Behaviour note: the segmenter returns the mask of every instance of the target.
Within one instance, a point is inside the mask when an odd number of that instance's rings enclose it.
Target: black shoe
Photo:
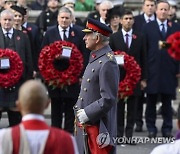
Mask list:
[[[138,143],[136,143],[134,139],[133,141],[133,137],[126,137],[127,140],[126,140],[124,144],[131,145],[136,145]]]
[[[142,126],[136,126],[135,131],[136,132],[142,132],[143,130],[142,131]]]
[[[154,132],[149,132],[148,137],[151,138],[155,138],[156,137],[156,133]]]
[[[162,136],[166,138],[170,138],[175,137],[170,133],[172,132],[165,132],[167,133],[163,133]]]

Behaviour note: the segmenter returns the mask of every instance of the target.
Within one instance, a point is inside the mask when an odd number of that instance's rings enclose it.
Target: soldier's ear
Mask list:
[[[101,38],[100,39],[100,35],[96,35],[97,39],[96,37],[96,43],[98,43],[99,42]]]

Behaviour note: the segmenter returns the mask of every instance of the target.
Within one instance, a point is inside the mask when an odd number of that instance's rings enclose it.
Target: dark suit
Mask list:
[[[135,21],[133,27],[133,29],[139,32],[143,32],[142,31],[143,26],[147,23],[144,16],[144,12],[143,14],[141,14],[137,16],[136,15],[134,19]],[[154,16],[156,16],[155,13]]]
[[[24,66],[24,71],[22,76],[19,82],[12,87],[8,88],[9,89],[0,88],[0,107],[8,110],[8,113],[10,112],[10,114],[8,114],[9,117],[10,126],[14,125],[20,122],[21,119],[17,118],[16,120],[16,114],[15,116],[12,112],[7,109],[15,107],[15,101],[17,100],[19,87],[20,87],[23,82],[31,78],[32,78],[32,70],[33,72],[32,66],[33,68],[32,60],[30,44],[29,40],[27,35],[22,32],[18,30],[14,30],[11,40],[10,39],[11,45],[10,46],[6,46],[5,42],[5,38],[2,30],[0,27],[0,48],[5,49],[5,48],[9,48],[17,52],[23,62]],[[20,121],[15,121],[18,120]]]
[[[137,105],[137,109],[136,122],[137,130],[138,128],[140,132],[141,127],[142,129],[143,123],[142,117],[143,115],[143,105],[146,101],[146,97],[144,97],[144,89],[142,92],[142,95],[139,96]],[[143,27],[146,23],[147,25],[147,23],[144,16],[145,15],[144,13],[142,14],[135,16],[134,20],[135,18],[135,21],[133,27],[133,29],[139,32],[142,32]]]
[[[164,49],[160,50],[158,47],[158,41],[161,40],[166,40],[167,37],[173,33],[180,30],[180,28],[177,24],[170,22],[172,23],[167,24],[168,28],[167,29],[166,36],[164,39],[160,31],[159,26],[156,20],[154,21],[153,21],[148,24],[146,24],[143,30],[144,33],[146,38],[147,49],[148,74],[147,87],[146,91],[148,95],[147,96],[146,120],[147,126],[149,132],[157,133],[157,129],[155,125],[156,115],[156,109],[157,95],[160,94],[162,103],[162,113],[164,122],[163,123],[162,128],[162,132],[163,136],[166,136],[166,133],[170,133],[172,129],[172,118],[171,101],[172,99],[175,94],[175,91],[177,84],[176,74],[178,73],[178,62],[169,56],[168,52]]]
[[[134,31],[133,30],[133,35],[137,37],[133,38],[129,49],[128,48],[124,41],[123,34],[121,30],[116,33],[112,34],[110,38],[110,45],[113,51],[115,51],[119,50],[124,51],[131,56],[133,56],[137,62],[141,67],[142,71],[142,75],[141,80],[144,79],[146,79],[146,48],[144,42],[143,44],[144,40],[143,35]],[[125,132],[127,137],[132,137],[133,129],[134,124],[137,99],[137,96],[141,95],[140,84],[138,83],[133,95],[128,98],[127,103],[128,110],[127,117],[127,124]],[[118,103],[117,126],[118,124],[118,136],[123,136],[124,130],[124,116],[125,102],[122,100],[121,99]],[[121,71],[120,77],[120,81],[124,79],[125,75],[125,72],[123,68],[120,68],[120,73]]]
[[[26,26],[27,27],[25,27],[28,32],[29,33],[30,33],[32,41],[32,46],[33,44],[32,51],[32,55],[34,70],[38,71],[38,65],[37,67],[39,53],[41,45],[40,36],[40,32],[38,28],[35,24],[31,23],[28,22]]]
[[[68,132],[73,133],[73,129],[74,117],[73,107],[77,99],[79,92],[80,88],[80,84],[78,82],[74,84],[67,87],[67,90],[57,88],[53,90],[49,87],[49,93],[52,100],[51,108],[52,124],[54,126],[61,128],[62,118],[62,113],[65,112],[65,130],[70,131]],[[87,64],[88,58],[89,57],[88,55],[89,53],[87,49],[85,49],[85,45],[83,41],[83,34],[80,28],[76,26],[72,26],[74,27],[70,27],[68,41],[74,43],[77,47],[82,53],[84,58],[84,64]],[[52,27],[46,32],[46,33],[42,43],[42,47],[43,47],[58,40],[62,40],[60,35],[59,32],[57,25]]]

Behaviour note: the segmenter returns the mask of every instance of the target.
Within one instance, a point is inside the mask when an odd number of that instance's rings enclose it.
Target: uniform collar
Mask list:
[[[90,54],[89,62],[91,63],[92,62],[102,56],[108,52],[112,51],[112,50],[109,45],[107,45],[102,48],[96,51],[92,51]]]

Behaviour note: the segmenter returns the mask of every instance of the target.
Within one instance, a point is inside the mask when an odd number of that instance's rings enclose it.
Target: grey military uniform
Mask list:
[[[115,59],[112,51],[110,47],[108,45],[97,51],[91,52],[89,62],[84,73],[81,89],[76,105],[80,108],[84,109],[89,119],[87,123],[91,125],[95,125],[99,126],[99,133],[109,133],[111,140],[110,144],[114,146],[113,142],[112,137],[116,137],[116,109],[117,97],[119,78],[119,69]],[[84,153],[83,152],[82,134],[81,129],[78,128],[77,136],[76,137],[78,146],[80,153]]]

